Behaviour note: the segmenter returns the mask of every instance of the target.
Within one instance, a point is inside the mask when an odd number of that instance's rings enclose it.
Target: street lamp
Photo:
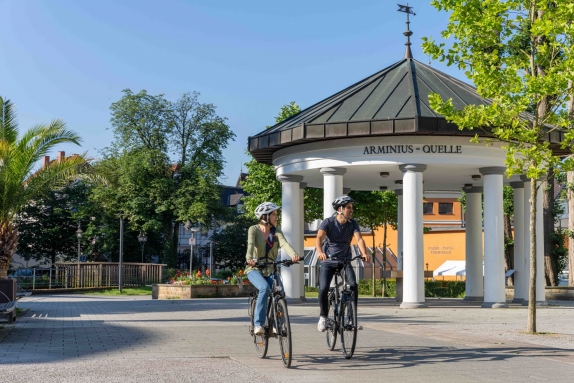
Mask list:
[[[144,248],[145,244],[147,241],[147,237],[145,234],[141,233],[139,233],[141,234],[137,237],[139,242],[141,246],[142,252],[142,263],[144,263]]]
[[[78,228],[76,232],[76,234],[78,241],[78,262],[82,261],[81,260],[81,239],[83,235],[83,232],[80,226],[80,222],[78,222]]]
[[[197,227],[193,226],[191,222],[188,220],[184,225],[185,229],[191,232],[190,245],[190,268],[189,266],[190,278],[192,274],[193,254],[193,249],[195,242],[195,238],[194,233],[198,231],[199,230]]]

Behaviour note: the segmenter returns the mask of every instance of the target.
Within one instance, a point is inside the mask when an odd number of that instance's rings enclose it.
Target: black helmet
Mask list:
[[[332,204],[333,208],[337,211],[340,206],[344,206],[348,204],[349,203],[355,203],[353,199],[351,197],[347,196],[340,196],[335,199]]]

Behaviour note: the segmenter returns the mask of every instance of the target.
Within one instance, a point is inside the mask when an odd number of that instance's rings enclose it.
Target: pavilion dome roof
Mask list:
[[[489,104],[489,100],[481,98],[474,87],[418,61],[410,58],[406,58],[305,109],[296,115],[273,126],[249,138],[249,151],[259,162],[271,163],[274,152],[286,147],[311,142],[352,137],[405,135],[425,135],[488,135],[482,130],[459,130],[455,124],[448,123],[444,117],[431,109],[428,99],[429,94],[437,93],[444,99],[451,99],[456,109],[462,109],[467,105]],[[555,130],[549,138],[553,143],[560,143],[563,138],[561,132]]]

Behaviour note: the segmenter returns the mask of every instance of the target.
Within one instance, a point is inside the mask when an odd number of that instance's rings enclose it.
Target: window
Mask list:
[[[433,203],[423,203],[423,214],[433,214]]]
[[[453,214],[453,203],[439,203],[439,214]]]

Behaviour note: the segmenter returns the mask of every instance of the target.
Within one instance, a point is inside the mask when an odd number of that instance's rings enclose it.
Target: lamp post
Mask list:
[[[78,256],[77,258],[79,263],[81,260],[81,239],[83,235],[83,232],[80,225],[80,222],[78,222],[78,228],[76,232],[76,234],[78,241]]]
[[[190,268],[189,266],[190,278],[192,274],[193,254],[193,249],[195,242],[195,238],[194,233],[198,231],[198,228],[192,225],[192,223],[188,220],[184,225],[185,229],[191,232],[190,245]]]
[[[141,246],[142,252],[142,261],[140,262],[144,263],[144,248],[145,244],[147,241],[147,237],[145,234],[141,233],[140,234],[138,237],[138,240]]]
[[[120,248],[119,257],[118,274],[118,278],[119,292],[122,293],[123,273],[123,243],[124,221],[124,216],[120,214]]]

